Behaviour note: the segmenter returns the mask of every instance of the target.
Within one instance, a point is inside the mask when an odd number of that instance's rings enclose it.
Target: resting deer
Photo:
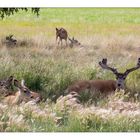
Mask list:
[[[21,81],[21,84],[18,80],[14,79],[14,84],[16,88],[17,86],[18,91],[14,94],[16,95],[10,95],[6,97],[5,98],[3,102],[9,104],[13,105],[14,104],[19,104],[23,101],[27,102],[32,100],[35,99],[36,101],[36,98],[38,103],[39,99],[40,96],[38,95],[37,97],[37,93],[30,91],[24,84],[24,80]],[[35,97],[33,96],[36,95]],[[36,94],[33,94],[34,93]]]
[[[13,46],[17,44],[17,40],[15,39],[13,39],[13,35],[8,35],[10,36],[6,36],[5,40],[6,38],[6,45],[9,46]]]
[[[66,30],[67,29],[62,28],[58,29],[57,27],[56,30],[56,43],[58,38],[59,38],[58,44],[58,46],[61,41],[61,47],[62,45],[62,40],[65,40],[66,44],[67,47],[67,42],[68,34]]]
[[[70,47],[77,46],[81,45],[79,41],[75,39],[74,40],[74,36],[72,39],[68,37],[68,38],[70,42]]]
[[[104,69],[105,69],[109,70],[113,72],[114,75],[115,73],[116,79],[117,80],[83,80],[75,82],[75,83],[68,87],[66,91],[64,92],[67,93],[75,92],[79,93],[83,91],[89,90],[90,91],[95,91],[95,90],[100,92],[101,93],[111,93],[115,91],[116,89],[121,90],[119,89],[124,89],[125,87],[125,80],[129,73],[130,73],[140,68],[140,58],[139,58],[136,66],[132,68],[128,69],[123,73],[119,73],[117,70],[117,69],[109,67],[107,64],[107,59],[103,59],[103,60],[99,62],[99,65]]]
[[[11,76],[6,79],[0,80],[0,93],[4,95],[5,96],[6,96],[10,94],[11,94],[11,92],[13,80],[13,78],[15,77]]]

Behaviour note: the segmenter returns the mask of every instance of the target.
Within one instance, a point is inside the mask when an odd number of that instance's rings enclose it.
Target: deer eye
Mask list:
[[[24,89],[24,93],[28,92],[26,91],[28,90]]]
[[[30,97],[33,98],[33,96]]]

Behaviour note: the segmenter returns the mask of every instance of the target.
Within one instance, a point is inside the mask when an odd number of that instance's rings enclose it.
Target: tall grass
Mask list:
[[[121,72],[136,65],[140,50],[139,44],[140,42],[139,37],[140,33],[139,26],[139,8],[81,8],[77,9],[69,8],[70,9],[62,8],[59,9],[51,8],[41,9],[39,18],[32,14],[23,12],[19,13],[0,21],[0,36],[3,40],[5,36],[13,33],[19,42],[17,46],[12,48],[7,47],[1,43],[0,46],[0,78],[2,79],[12,75],[20,80],[24,79],[26,84],[31,90],[36,91],[41,94],[46,102],[38,105],[31,105],[29,109],[24,108],[24,105],[18,106],[11,108],[1,105],[0,114],[0,131],[47,131],[51,132],[70,131],[77,132],[92,131],[96,132],[115,131],[140,131],[139,116],[129,117],[129,114],[124,116],[124,114],[118,109],[114,110],[119,113],[114,117],[107,120],[102,117],[105,113],[98,115],[96,114],[98,109],[102,112],[101,107],[107,107],[109,100],[107,99],[94,99],[93,103],[96,103],[96,107],[90,111],[90,108],[86,103],[84,107],[75,103],[70,106],[63,106],[63,108],[57,106],[59,97],[64,94],[66,88],[72,83],[77,80],[106,79],[115,79],[115,77],[110,71],[102,70],[97,63],[104,57],[108,58],[108,64],[119,69],[117,70]],[[69,36],[75,36],[81,43],[83,47],[75,47],[71,48],[63,46],[58,46],[55,42],[55,27],[63,27],[67,29],[69,33]],[[129,75],[126,81],[127,86],[133,94],[140,93],[139,83],[140,85],[140,71],[138,70]],[[80,98],[84,103],[85,99],[88,102],[89,97],[84,96]],[[123,110],[132,115],[133,111],[126,111],[125,106]],[[106,108],[105,112],[110,113],[114,112]],[[82,118],[78,111],[84,112]],[[57,103],[48,103],[49,99]],[[81,108],[74,109],[76,105]],[[15,120],[19,120],[19,126]],[[85,112],[88,110],[89,108],[89,112]]]

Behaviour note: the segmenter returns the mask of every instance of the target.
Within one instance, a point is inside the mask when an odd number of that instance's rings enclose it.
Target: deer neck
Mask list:
[[[21,94],[22,96],[21,91],[20,89],[17,93],[16,91],[15,98],[12,103],[12,104],[16,104],[20,102],[21,100]]]

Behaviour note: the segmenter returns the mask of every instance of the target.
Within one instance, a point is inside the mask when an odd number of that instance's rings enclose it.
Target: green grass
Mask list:
[[[139,34],[139,28],[140,18],[139,20],[140,13],[140,9],[138,8],[41,8],[40,12],[40,16],[38,17],[35,15],[31,14],[31,12],[26,13],[21,11],[21,12],[12,16],[8,17],[2,21],[1,19],[0,24],[0,25],[5,27],[2,28],[6,28],[11,32],[13,32],[19,35],[25,34],[26,33],[29,35],[33,36],[33,35],[38,33],[37,30],[40,30],[40,32],[45,32],[48,36],[52,36],[55,29],[55,27],[57,27],[61,26],[66,28],[70,31],[70,35],[77,35],[79,34],[83,36],[87,35],[98,34],[102,34],[102,35],[106,34],[117,33],[121,35],[130,34]],[[20,31],[21,28],[24,28],[24,30]],[[18,30],[18,33],[15,32],[15,30]],[[11,27],[10,25],[12,25],[12,29]],[[5,29],[1,29],[2,31]]]
[[[138,8],[41,8],[39,17],[35,17],[37,16],[30,13],[32,12],[27,13],[22,11],[19,13],[5,19],[7,20],[4,21],[10,21],[8,22],[16,21],[21,22],[23,21],[28,22],[29,26],[31,24],[29,23],[39,24],[41,22],[47,23],[45,22],[58,23],[79,23],[81,22],[82,24],[87,23],[92,23],[99,24],[97,23],[104,24],[127,24],[139,24],[140,22],[139,16],[140,14],[140,9]],[[21,21],[21,17],[22,15],[22,19]],[[36,22],[36,23],[33,22],[37,21]]]
[[[45,100],[49,98],[52,101],[57,100],[57,98],[64,94],[65,89],[72,83],[77,80],[106,79],[115,79],[115,76],[110,72],[101,69],[98,65],[98,63],[102,58],[107,57],[110,65],[118,68],[121,73],[128,68],[135,66],[138,57],[140,57],[139,48],[140,40],[139,42],[140,34],[140,8],[45,8],[40,9],[40,16],[37,17],[29,12],[21,12],[6,18],[6,19],[0,21],[0,38],[4,39],[7,34],[14,34],[18,41],[22,41],[26,44],[24,46],[18,45],[17,47],[9,48],[0,43],[0,78],[3,79],[13,74],[19,80],[24,79],[26,84],[31,90],[39,92]],[[51,111],[59,117],[62,117],[61,123],[58,125],[51,116],[43,117],[37,117],[33,115],[31,110],[20,112],[22,108],[16,108],[13,112],[9,109],[7,114],[0,111],[0,122],[5,122],[0,125],[0,131],[27,131],[36,132],[40,131],[47,132],[100,132],[140,131],[140,127],[139,118],[132,118],[121,116],[116,116],[114,119],[106,120],[95,114],[90,116],[87,114],[82,118],[77,115],[78,110],[71,110],[71,108],[66,109],[64,112],[60,109],[56,109],[55,104],[42,103],[36,106],[41,107],[44,111],[44,106],[48,104],[49,115]],[[57,46],[55,42],[55,27],[63,27],[67,29],[70,37],[75,36],[81,43],[83,47],[66,48],[63,46]],[[140,71],[138,70],[128,76],[126,82],[127,85],[133,93],[140,93]],[[12,123],[8,126],[10,116],[9,113],[22,114],[24,116],[25,122],[21,126],[14,123]],[[96,101],[97,107],[101,108],[107,105],[108,101],[104,99],[102,100],[95,99],[94,104]],[[82,101],[87,101],[90,97],[82,95]],[[86,108],[90,107],[85,105]]]

